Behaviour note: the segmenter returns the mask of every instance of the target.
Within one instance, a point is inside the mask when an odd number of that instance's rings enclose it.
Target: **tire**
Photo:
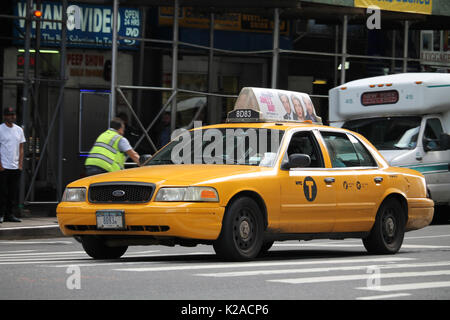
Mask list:
[[[264,256],[269,250],[272,247],[274,243],[274,241],[263,241],[263,243],[262,245],[259,253],[258,256]]]
[[[401,205],[396,199],[388,199],[383,202],[378,211],[374,225],[368,237],[362,240],[367,252],[375,254],[394,254],[400,250],[404,237],[406,220],[405,219],[405,214]]]
[[[127,250],[128,246],[124,246],[112,247],[106,245],[104,240],[99,237],[91,236],[83,236],[81,239],[82,246],[86,253],[91,257],[95,259],[117,259],[121,257]]]
[[[236,261],[246,261],[254,259],[260,253],[263,242],[263,220],[261,211],[259,207],[253,199],[246,197],[241,197],[232,202],[226,211],[224,217],[221,232],[218,239],[214,242],[213,246],[218,256],[227,260]]]

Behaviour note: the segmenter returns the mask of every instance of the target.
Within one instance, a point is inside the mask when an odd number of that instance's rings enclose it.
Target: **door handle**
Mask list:
[[[383,178],[381,177],[375,177],[374,180],[376,184],[377,182],[377,184],[382,182],[383,180]]]
[[[335,182],[335,178],[331,177],[327,177],[329,178],[325,178],[324,180],[326,184],[330,184]]]

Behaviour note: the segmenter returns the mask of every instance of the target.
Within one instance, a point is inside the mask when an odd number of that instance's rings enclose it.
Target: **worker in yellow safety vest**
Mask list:
[[[102,173],[117,171],[123,169],[125,160],[127,155],[136,163],[140,165],[139,159],[140,157],[138,153],[132,148],[128,140],[124,136],[125,126],[123,121],[119,118],[115,118],[110,121],[110,128],[98,136],[85,162],[86,175],[89,176]]]

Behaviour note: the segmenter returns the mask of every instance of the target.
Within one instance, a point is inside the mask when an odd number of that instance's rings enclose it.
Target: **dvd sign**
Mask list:
[[[112,41],[113,10],[111,6],[80,4],[74,5],[70,4],[67,11],[68,16],[67,25],[67,47],[92,48],[110,48]],[[50,2],[42,1],[42,21],[40,21],[41,44],[47,46],[59,46],[61,38],[61,23],[55,22],[62,19],[62,4],[59,2]],[[130,38],[139,38],[141,34],[141,14],[138,8],[132,8],[120,7],[118,13],[118,35]],[[13,33],[15,44],[22,44],[24,41],[23,34],[25,34],[25,19],[19,19],[14,21],[15,27]],[[130,39],[119,39],[119,49],[137,49],[138,40]],[[14,10],[14,14],[20,17],[25,17],[26,13],[26,1],[18,1],[15,5]],[[36,27],[37,21],[33,21],[31,25],[31,34],[34,39],[36,36]],[[32,8],[35,9],[36,3]]]

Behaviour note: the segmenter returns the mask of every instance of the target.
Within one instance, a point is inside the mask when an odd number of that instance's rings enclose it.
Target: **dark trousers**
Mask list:
[[[86,176],[90,176],[99,174],[109,172],[101,168],[96,166],[88,165],[90,166],[85,166],[85,170]]]
[[[21,171],[17,169],[15,170],[6,169],[0,172],[0,217],[10,216],[13,214],[12,209],[17,205],[18,199],[19,190],[19,186]]]

